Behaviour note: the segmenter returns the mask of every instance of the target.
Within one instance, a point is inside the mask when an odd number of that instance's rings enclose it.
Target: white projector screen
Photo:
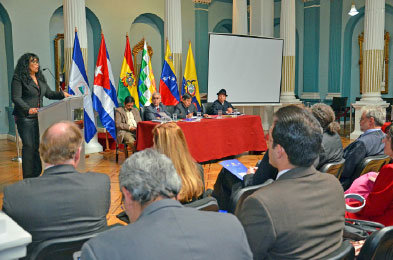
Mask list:
[[[226,89],[228,97],[227,100],[232,103],[276,103],[280,102],[281,71],[282,63],[283,40],[279,39],[227,34],[221,34],[209,33],[209,58],[208,81],[208,102],[212,102],[217,99],[217,93],[222,88]]]

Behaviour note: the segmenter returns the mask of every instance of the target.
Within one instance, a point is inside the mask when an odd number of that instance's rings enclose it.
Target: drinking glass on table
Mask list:
[[[177,114],[175,113],[172,115],[173,121],[177,121]]]
[[[217,118],[222,118],[222,110],[218,110],[218,113],[217,116],[218,114]]]
[[[233,111],[233,117],[237,117],[238,113],[238,109],[235,108]]]
[[[197,114],[197,119],[200,120],[201,120],[201,112],[198,111]]]

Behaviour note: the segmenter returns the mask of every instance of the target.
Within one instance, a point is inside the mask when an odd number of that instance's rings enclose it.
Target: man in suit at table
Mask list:
[[[137,125],[141,120],[140,114],[138,109],[134,107],[135,101],[132,96],[125,97],[124,107],[116,108],[115,113],[115,121],[117,133],[117,142],[120,144],[124,142],[128,145],[134,150],[135,137]]]
[[[164,117],[171,117],[171,115],[168,111],[166,107],[166,106],[161,103],[161,94],[157,92],[154,92],[152,96],[152,102],[149,106],[145,107],[144,116],[145,121],[150,121]]]
[[[177,114],[177,117],[181,119],[190,118],[197,113],[197,110],[195,106],[191,101],[192,101],[192,97],[189,94],[185,93],[182,97],[182,98],[181,102],[178,103],[175,108],[175,112],[173,112]]]
[[[343,171],[340,178],[340,181],[345,191],[350,187],[354,180],[358,176],[354,176],[356,168],[365,157],[384,154],[384,144],[382,141],[386,135],[382,132],[381,128],[385,120],[385,116],[381,107],[367,106],[362,109],[362,114],[360,120],[360,128],[364,133],[358,137],[355,141],[350,144],[345,148],[343,157],[345,160]]]
[[[132,155],[123,164],[119,174],[120,189],[123,195],[123,204],[132,224],[105,232],[86,242],[82,248],[81,260],[110,259],[114,260],[133,259],[227,259],[232,260],[253,259],[243,228],[235,216],[216,212],[201,211],[194,208],[188,208],[183,206],[175,199],[181,190],[181,180],[169,158],[153,149],[146,149]]]
[[[287,106],[280,109],[275,113],[273,125],[269,132],[269,162],[279,170],[276,180],[272,183],[259,189],[245,200],[238,217],[245,229],[249,243],[255,259],[321,259],[339,248],[342,242],[344,223],[345,204],[343,191],[339,182],[334,176],[319,172],[314,168],[313,163],[318,158],[322,140],[322,130],[315,118],[307,111],[296,106]]]
[[[28,254],[41,242],[49,239],[95,233],[107,228],[106,216],[110,205],[110,181],[107,175],[93,172],[79,173],[76,169],[80,159],[83,140],[82,132],[74,123],[67,121],[62,121],[51,126],[43,133],[40,145],[40,155],[45,164],[45,169],[42,175],[36,178],[26,179],[4,188],[3,211],[19,224],[23,228],[32,235],[32,243],[28,247]]]

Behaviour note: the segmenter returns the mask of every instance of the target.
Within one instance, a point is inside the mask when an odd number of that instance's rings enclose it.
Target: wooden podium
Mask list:
[[[84,134],[83,127],[83,117],[84,113],[83,102],[83,96],[72,96],[61,100],[50,104],[50,105],[40,108],[38,112],[38,121],[39,123],[40,137],[48,127],[53,124],[60,121],[64,120],[73,121],[81,127],[82,135]],[[85,151],[84,142],[82,142],[82,146],[80,160],[79,164],[77,168],[80,172],[85,170]]]

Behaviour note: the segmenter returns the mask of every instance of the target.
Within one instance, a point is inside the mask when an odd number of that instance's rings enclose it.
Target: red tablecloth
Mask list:
[[[198,162],[202,162],[234,155],[240,154],[247,151],[266,151],[267,147],[262,126],[260,117],[246,115],[235,118],[211,119],[203,119],[199,122],[184,122],[180,121],[176,123],[183,129],[192,157]],[[137,132],[137,151],[142,150],[153,146],[152,131],[157,122],[144,121],[138,123]]]

